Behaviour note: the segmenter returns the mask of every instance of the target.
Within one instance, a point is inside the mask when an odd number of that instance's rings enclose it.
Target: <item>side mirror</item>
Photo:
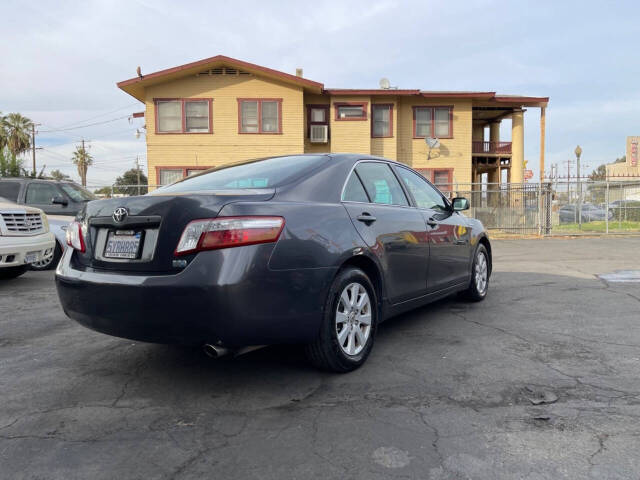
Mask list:
[[[468,210],[470,207],[469,202],[466,198],[462,197],[455,197],[452,201],[453,210],[455,211],[459,211]]]
[[[68,202],[64,197],[60,196],[56,196],[51,199],[51,203],[55,205],[57,204],[58,205],[67,206],[68,204]]]

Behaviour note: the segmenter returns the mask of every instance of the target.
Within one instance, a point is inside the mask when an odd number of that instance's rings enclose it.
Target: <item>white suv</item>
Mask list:
[[[54,234],[50,232],[47,217],[40,209],[16,204],[0,198],[0,279],[14,278],[26,272],[29,264],[40,261],[53,254],[55,243]]]

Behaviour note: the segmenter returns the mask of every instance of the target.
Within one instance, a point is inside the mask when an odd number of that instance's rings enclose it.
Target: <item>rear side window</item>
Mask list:
[[[406,206],[409,204],[401,186],[387,163],[365,162],[360,164],[356,167],[356,171],[373,203]]]
[[[360,180],[357,176],[355,172],[352,172],[345,186],[342,198],[343,201],[349,201],[356,202],[369,203],[369,199],[365,190]]]
[[[327,162],[329,157],[322,155],[299,155],[264,159],[233,165],[219,167],[209,172],[186,178],[176,183],[155,190],[152,194],[161,194],[179,192],[229,190],[255,188],[272,188],[285,184],[289,181]]]
[[[20,183],[11,181],[0,181],[0,196],[8,200],[13,202],[17,202],[18,196],[20,189]]]
[[[41,183],[30,183],[27,189],[25,203],[30,204],[51,204],[54,197],[60,196],[58,189],[54,185]]]

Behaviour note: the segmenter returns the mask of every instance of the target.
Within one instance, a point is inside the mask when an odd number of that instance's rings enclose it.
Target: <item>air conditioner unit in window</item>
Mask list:
[[[310,143],[328,143],[328,125],[311,125],[310,130]]]

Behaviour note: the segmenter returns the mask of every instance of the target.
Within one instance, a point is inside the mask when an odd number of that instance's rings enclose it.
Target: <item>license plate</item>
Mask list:
[[[36,262],[37,262],[39,257],[38,252],[29,252],[25,254],[24,261],[26,264],[30,264]]]
[[[110,231],[108,235],[107,241],[104,253],[104,258],[134,259],[138,258],[142,236],[142,232],[126,231]]]

